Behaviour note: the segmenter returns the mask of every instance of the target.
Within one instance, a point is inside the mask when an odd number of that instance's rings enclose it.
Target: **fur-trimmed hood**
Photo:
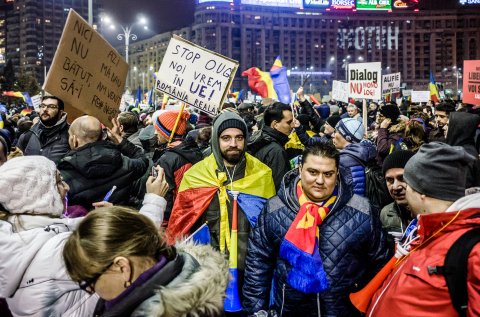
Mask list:
[[[197,245],[191,242],[180,242],[175,245],[177,252],[177,257],[137,287],[104,313],[105,301],[97,305],[96,315],[104,317],[138,317],[142,316],[157,317],[184,317],[219,316],[223,315],[223,304],[227,285],[229,278],[229,267],[228,262],[223,255],[216,251],[209,245]]]
[[[391,133],[395,133],[404,132],[406,127],[406,122],[400,119],[399,119],[397,124],[391,125],[388,129],[389,132]]]
[[[190,242],[188,243],[180,243],[176,245],[179,254],[185,256],[185,262],[183,270],[172,282],[158,290],[157,294],[160,298],[160,302],[154,302],[157,307],[154,316],[158,317],[171,316],[213,316],[220,315],[223,310],[223,304],[227,285],[229,278],[229,265],[224,256],[210,246],[204,245],[196,245]]]

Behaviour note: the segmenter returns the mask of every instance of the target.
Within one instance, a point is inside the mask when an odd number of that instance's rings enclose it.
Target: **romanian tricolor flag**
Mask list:
[[[430,84],[429,82],[430,97],[431,101],[438,103],[440,100],[438,89],[435,82],[434,76],[432,70],[430,73]]]
[[[208,207],[214,196],[218,194],[220,205],[220,251],[225,252],[226,247],[230,250],[230,222],[228,218],[227,201],[232,198],[227,191],[227,186],[224,185],[228,178],[226,172],[217,172],[217,165],[214,155],[211,155],[194,165],[185,173],[179,188],[169,221],[167,232],[168,241],[173,244],[177,238],[187,235],[194,224]],[[229,184],[228,188],[239,192],[238,203],[252,225],[254,225],[267,199],[275,196],[275,189],[270,168],[246,152],[246,165],[244,177]]]
[[[270,75],[272,79],[274,88],[277,94],[279,101],[286,104],[290,104],[292,99],[291,98],[290,86],[289,86],[286,67],[283,66],[280,56],[278,56],[275,61],[270,71]]]
[[[26,116],[31,114],[32,110],[33,109],[24,108],[26,109],[24,109],[19,113],[23,116]]]
[[[248,84],[251,90],[259,95],[263,98],[270,98],[278,100],[277,94],[274,88],[272,79],[270,73],[261,71],[258,67],[253,67],[241,73],[243,77],[248,76]]]

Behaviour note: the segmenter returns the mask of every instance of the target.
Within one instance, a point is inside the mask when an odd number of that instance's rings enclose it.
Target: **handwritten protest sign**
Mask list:
[[[416,91],[412,90],[411,95],[411,101],[412,103],[427,102],[430,100],[430,91]]]
[[[399,72],[397,73],[396,73],[385,75],[382,76],[382,95],[399,92],[400,90],[401,73]]]
[[[380,100],[381,98],[381,62],[374,62],[370,63],[353,63],[348,65],[349,93],[349,97],[356,98],[360,98]]]
[[[115,49],[80,16],[71,8],[54,58],[43,88],[47,92],[60,98],[64,101],[70,118],[84,114],[88,114],[97,117],[106,127],[111,127],[111,119],[117,116],[128,70],[128,65]]]
[[[348,103],[348,83],[340,82],[342,81],[333,80],[332,87],[332,98],[335,100],[343,102]]]
[[[177,36],[173,36],[169,44],[158,74],[155,86],[156,90],[167,94],[185,103],[211,115],[216,115],[225,98],[234,76],[238,67],[238,62],[203,48],[185,40]]]
[[[463,87],[463,102],[468,103],[475,105],[480,105],[480,60],[464,60]]]

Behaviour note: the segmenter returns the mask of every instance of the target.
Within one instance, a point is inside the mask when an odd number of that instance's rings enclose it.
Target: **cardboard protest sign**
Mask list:
[[[411,96],[412,94],[412,90],[403,90],[402,95],[405,97]]]
[[[343,102],[348,103],[348,83],[343,82],[335,80],[333,80],[332,93],[332,98],[335,100]]]
[[[118,115],[120,103],[125,84],[128,69],[128,65],[113,47],[80,16],[74,10],[70,9],[64,29],[50,69],[43,87],[45,91],[60,98],[64,101],[70,119],[83,114],[87,114],[97,117],[106,127],[112,127],[111,119]]]
[[[379,100],[381,99],[381,62],[375,62],[371,63],[353,63],[348,65],[348,73],[349,97],[356,98],[374,99]]]
[[[385,75],[382,76],[382,95],[399,92],[400,90],[401,73],[399,72],[397,73],[396,73]]]
[[[463,102],[475,105],[480,105],[480,60],[464,60],[463,87]]]
[[[412,90],[411,93],[411,101],[412,103],[429,102],[430,100],[430,91],[416,91]]]
[[[169,44],[156,79],[155,89],[213,116],[218,113],[219,109],[226,97],[234,76],[238,67],[238,62],[211,51],[205,49],[174,35]]]

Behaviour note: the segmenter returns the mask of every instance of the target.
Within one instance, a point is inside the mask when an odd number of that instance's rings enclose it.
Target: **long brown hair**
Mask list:
[[[155,260],[164,255],[169,261],[175,257],[175,249],[167,245],[163,237],[150,219],[135,210],[123,207],[115,206],[112,207],[100,208],[89,213],[67,240],[63,252],[66,268],[72,280],[79,282],[93,277],[111,264],[116,257],[121,256],[127,257],[132,256],[144,257]]]

